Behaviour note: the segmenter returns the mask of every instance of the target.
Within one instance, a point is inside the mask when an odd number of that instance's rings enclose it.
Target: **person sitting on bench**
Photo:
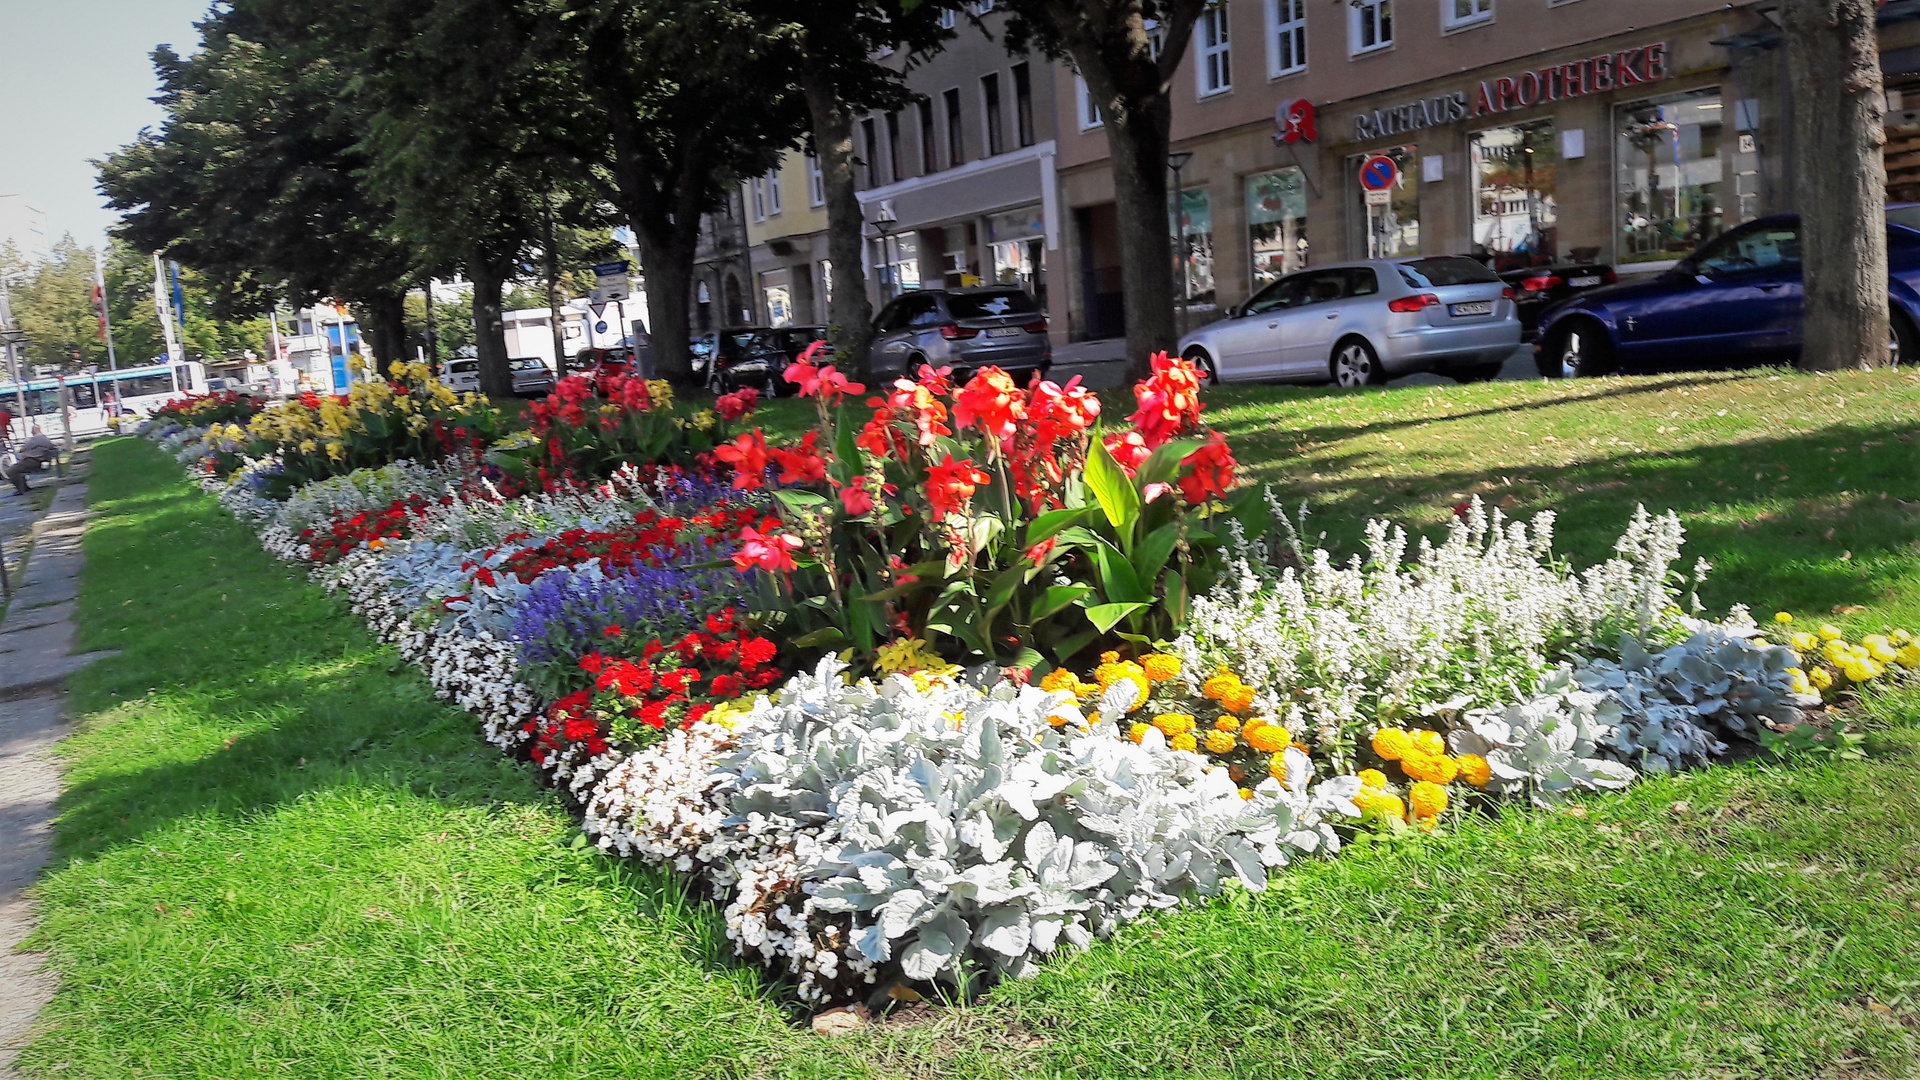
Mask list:
[[[12,482],[17,494],[24,495],[29,492],[27,474],[47,468],[57,455],[57,449],[37,424],[32,427],[32,434],[21,447],[18,453],[0,464],[0,474]]]

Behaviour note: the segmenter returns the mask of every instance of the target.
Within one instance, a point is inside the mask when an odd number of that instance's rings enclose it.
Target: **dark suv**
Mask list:
[[[965,379],[983,367],[997,366],[1019,377],[1044,374],[1052,363],[1047,319],[1032,296],[1017,286],[987,286],[970,288],[914,290],[892,300],[876,318],[869,373],[876,378],[912,374],[923,364],[952,367],[955,382]]]

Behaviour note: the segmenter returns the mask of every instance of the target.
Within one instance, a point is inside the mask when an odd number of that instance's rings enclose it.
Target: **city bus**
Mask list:
[[[207,391],[204,365],[190,361],[176,364],[161,362],[116,370],[67,374],[63,380],[69,396],[72,435],[83,437],[107,432],[109,415],[145,417],[169,400]],[[35,377],[20,384],[0,379],[0,405],[16,417],[7,436],[12,439],[24,438],[36,422],[49,437],[62,437],[68,430],[62,416],[60,390],[62,377]]]

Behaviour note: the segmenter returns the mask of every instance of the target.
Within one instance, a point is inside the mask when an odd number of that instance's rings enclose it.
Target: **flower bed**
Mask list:
[[[1298,526],[1263,491],[1234,488],[1232,451],[1204,422],[1193,369],[1160,356],[1125,429],[1102,431],[1099,401],[1072,384],[1021,386],[990,368],[958,388],[931,369],[877,393],[804,359],[787,373],[820,408],[815,432],[777,448],[752,427],[753,396],[730,395],[703,419],[649,384],[627,383],[603,402],[572,392],[536,421],[542,431],[417,462],[387,459],[320,478],[286,466],[285,447],[244,455],[226,477],[206,470],[227,429],[151,426],[281,558],[300,563],[426,672],[439,694],[476,714],[488,740],[527,762],[580,807],[586,833],[604,850],[693,873],[721,899],[736,950],[794,976],[805,1000],[836,1001],[898,983],[963,985],[1026,972],[1056,948],[1084,945],[1143,913],[1214,895],[1233,881],[1254,890],[1291,861],[1334,853],[1359,830],[1425,830],[1503,799],[1542,803],[1712,762],[1771,740],[1818,740],[1825,705],[1857,684],[1920,666],[1920,645],[1898,630],[1850,644],[1835,629],[1703,617],[1680,589],[1681,525],[1673,515],[1636,514],[1608,561],[1576,573],[1553,555],[1551,514],[1522,524],[1470,503],[1435,544],[1376,521],[1351,559],[1303,543]]]

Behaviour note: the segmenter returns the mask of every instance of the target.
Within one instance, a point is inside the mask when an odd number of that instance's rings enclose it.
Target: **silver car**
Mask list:
[[[509,363],[512,381],[512,392],[518,396],[544,396],[555,389],[556,381],[552,371],[543,360],[537,357],[511,358]]]
[[[454,392],[478,392],[480,384],[479,375],[479,360],[472,358],[456,358],[443,363],[439,380]]]
[[[1392,377],[1431,371],[1465,382],[1493,379],[1520,343],[1521,328],[1512,290],[1492,271],[1473,260],[1452,255],[1356,262],[1308,269],[1277,279],[1228,312],[1226,317],[1185,336],[1179,350],[1215,382],[1272,380],[1308,382],[1331,381],[1347,388],[1382,383]]]
[[[912,290],[894,299],[877,315],[868,376],[890,378],[915,372],[924,364],[952,367],[955,382],[963,381],[982,368],[994,365],[1018,377],[1045,373],[1052,363],[1047,318],[1032,296],[1017,286],[987,286],[969,288]]]

